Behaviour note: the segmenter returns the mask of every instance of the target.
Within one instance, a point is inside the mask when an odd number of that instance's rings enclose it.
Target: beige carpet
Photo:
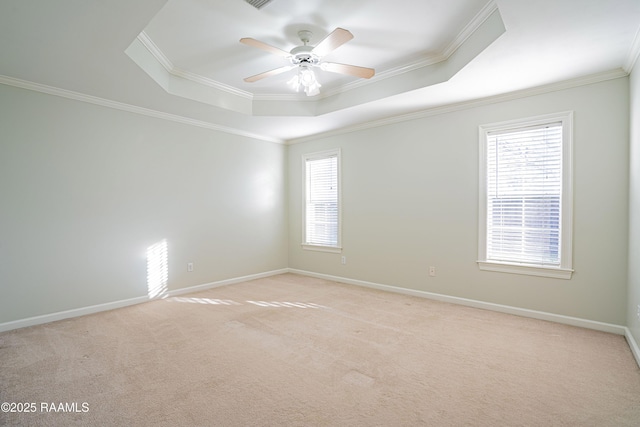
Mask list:
[[[119,426],[640,426],[640,370],[622,336],[335,283],[307,277],[286,274],[0,334],[0,402],[35,403],[36,413],[0,413],[0,424],[14,426],[76,425]]]

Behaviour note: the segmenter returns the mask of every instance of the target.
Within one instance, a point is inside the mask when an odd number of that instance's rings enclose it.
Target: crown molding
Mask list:
[[[460,32],[443,51],[442,54],[445,58],[449,58],[488,18],[496,11],[498,11],[498,7],[494,0],[490,0],[481,10]]]
[[[167,72],[171,73],[174,67],[173,63],[169,59],[160,49],[155,43],[148,35],[145,31],[143,31],[136,37],[142,44],[152,55],[163,67]]]
[[[636,33],[626,60],[623,69],[629,74],[631,73],[640,56],[640,26]]]
[[[503,102],[544,94],[615,79],[628,76],[627,72],[621,68],[604,72],[576,78],[560,82],[535,87],[493,96],[429,108],[415,112],[385,118],[321,133],[300,138],[296,138],[285,141],[286,145],[291,145],[354,132],[423,118]]]
[[[252,93],[227,85],[221,83],[214,80],[182,69],[174,68],[170,73],[175,76],[183,78],[203,85],[212,87],[240,97],[252,100],[255,97]]]
[[[249,99],[253,99],[253,94],[249,92],[219,82],[213,79],[175,67],[168,57],[164,54],[148,35],[145,31],[142,31],[137,38],[142,44],[163,67],[169,74],[200,84],[214,88],[237,96]]]
[[[291,145],[354,132],[428,117],[496,103],[509,101],[606,81],[628,76],[629,75],[624,69],[616,69],[605,72],[590,75],[555,83],[484,98],[430,108],[411,113],[394,116],[304,137],[285,140],[247,132],[237,129],[146,108],[45,85],[0,75],[0,84],[11,86],[65,98],[152,117],[240,136],[281,144]]]
[[[243,131],[235,128],[228,127],[169,113],[159,111],[94,96],[23,80],[7,76],[0,75],[0,84],[6,85],[29,90],[101,106],[151,117],[180,123],[244,137],[281,144],[286,143],[283,140],[264,135],[261,135]]]

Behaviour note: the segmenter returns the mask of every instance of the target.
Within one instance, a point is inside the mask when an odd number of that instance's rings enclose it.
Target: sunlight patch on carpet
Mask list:
[[[282,307],[289,308],[293,307],[306,309],[307,308],[317,309],[318,308],[325,308],[327,307],[313,303],[289,302],[285,302],[269,301],[271,302],[263,301],[254,301],[248,300],[247,303],[263,307]]]
[[[272,301],[261,301],[247,300],[245,303],[260,307],[287,308],[317,309],[328,308],[322,305],[314,303],[302,302]],[[166,299],[166,301],[173,302],[189,303],[209,305],[222,305],[226,306],[237,305],[243,305],[242,303],[228,299],[217,299],[193,297],[171,297]]]
[[[167,301],[175,302],[192,303],[200,304],[217,305],[228,305],[226,306],[235,305],[242,305],[242,304],[232,300],[224,299],[226,300],[218,299],[205,298],[183,297],[172,297],[167,299]]]

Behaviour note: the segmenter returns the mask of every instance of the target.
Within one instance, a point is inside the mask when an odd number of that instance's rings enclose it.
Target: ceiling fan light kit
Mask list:
[[[313,71],[313,70],[306,66],[298,68],[298,73],[291,78],[287,83],[289,86],[297,92],[299,92],[302,86],[307,96],[314,96],[319,94],[321,85],[317,80]]]
[[[322,62],[322,58],[353,38],[352,34],[347,30],[341,28],[337,28],[314,47],[307,45],[313,35],[311,31],[303,30],[297,33],[303,45],[295,47],[289,52],[283,50],[252,38],[243,38],[239,41],[244,44],[262,49],[268,52],[288,59],[292,65],[282,67],[245,78],[244,81],[250,83],[297,68],[298,72],[292,79],[288,81],[288,85],[298,92],[302,87],[307,96],[318,96],[321,85],[317,80],[312,68],[318,67],[326,71],[364,78],[371,78],[375,73],[374,69],[344,64]]]

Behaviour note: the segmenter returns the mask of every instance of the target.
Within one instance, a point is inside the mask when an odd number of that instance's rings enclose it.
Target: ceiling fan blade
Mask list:
[[[362,67],[351,65],[342,64],[336,63],[325,63],[327,62],[321,64],[321,69],[332,72],[354,76],[368,79],[375,75],[375,70],[371,68]]]
[[[354,37],[352,33],[347,30],[341,28],[337,28],[322,40],[317,46],[312,49],[312,53],[320,57],[322,57],[328,54],[350,40]]]
[[[276,55],[288,58],[292,55],[290,53],[278,48],[257,40],[252,38],[240,38],[240,42],[246,45],[256,47]]]
[[[291,66],[286,66],[275,69],[265,72],[249,77],[245,78],[244,81],[247,82],[251,83],[262,79],[288,71],[295,67],[294,65],[289,65]]]

